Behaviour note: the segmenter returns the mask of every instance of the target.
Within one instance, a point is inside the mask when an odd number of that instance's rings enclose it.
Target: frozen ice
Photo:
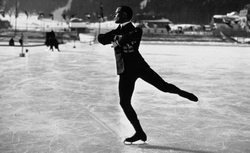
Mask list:
[[[131,145],[124,145],[122,140],[134,134],[133,128],[127,120],[120,107],[117,89],[118,76],[116,74],[113,50],[110,45],[104,46],[97,44],[92,45],[76,42],[74,49],[74,43],[68,43],[60,46],[61,52],[48,52],[44,46],[24,48],[29,50],[25,57],[19,57],[22,48],[0,46],[0,153],[133,153],[213,153],[217,152],[224,153],[250,153],[250,94],[250,47],[207,45],[191,45],[151,44],[143,43],[140,48],[141,53],[152,68],[168,82],[195,94],[199,97],[199,103],[194,103],[175,95],[163,93],[139,79],[136,86],[132,101],[142,125],[148,137],[147,144]]]

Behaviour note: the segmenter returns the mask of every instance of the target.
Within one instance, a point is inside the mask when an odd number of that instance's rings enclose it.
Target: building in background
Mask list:
[[[215,15],[212,17],[211,26],[215,35],[221,35],[222,33],[227,36],[234,37],[250,37],[250,4],[248,4],[243,9],[238,12],[234,12],[228,13],[225,15]]]

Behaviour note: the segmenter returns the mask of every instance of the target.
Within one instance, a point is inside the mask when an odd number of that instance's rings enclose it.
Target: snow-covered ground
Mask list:
[[[45,51],[45,46],[24,48],[29,50],[25,57],[19,57],[22,48],[16,47],[0,47],[0,153],[21,152],[32,153],[36,152],[53,153],[101,153],[164,153],[168,152],[175,153],[248,153],[250,149],[250,119],[249,115],[250,111],[249,95],[250,87],[250,65],[249,61],[250,57],[249,47],[225,46],[209,46],[142,44],[140,48],[141,53],[154,70],[168,82],[197,95],[200,99],[198,103],[194,103],[175,95],[163,93],[139,79],[137,83],[132,101],[142,125],[148,136],[148,144],[138,145],[125,145],[121,142],[127,137],[132,135],[134,131],[126,119],[119,105],[117,86],[118,78],[116,74],[113,52],[111,46],[91,45],[76,42],[74,49],[74,43],[68,43],[60,46],[61,52],[55,52]]]

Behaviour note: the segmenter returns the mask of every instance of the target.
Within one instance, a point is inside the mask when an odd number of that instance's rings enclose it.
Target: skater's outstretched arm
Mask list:
[[[110,44],[114,41],[114,38],[116,34],[116,30],[113,30],[104,34],[99,34],[98,36],[98,40],[101,44],[105,45]]]

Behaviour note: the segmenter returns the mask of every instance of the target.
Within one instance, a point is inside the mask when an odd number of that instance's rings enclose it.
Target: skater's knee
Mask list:
[[[127,106],[128,104],[124,101],[121,100],[120,103],[120,105],[122,108]]]

